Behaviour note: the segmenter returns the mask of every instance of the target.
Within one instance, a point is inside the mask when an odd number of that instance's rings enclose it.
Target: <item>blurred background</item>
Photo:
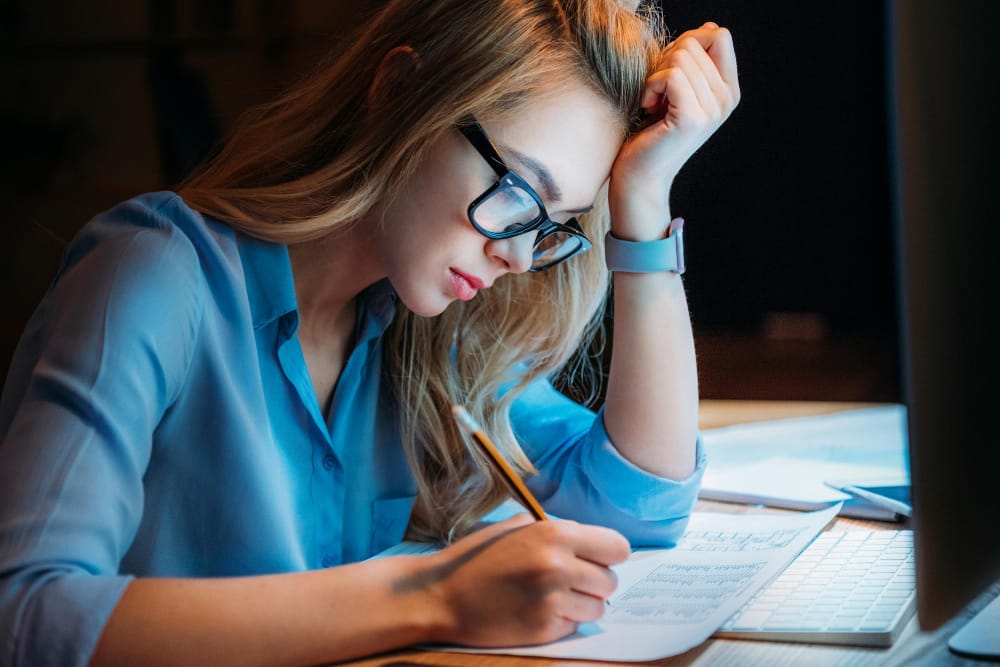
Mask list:
[[[740,66],[743,101],[729,121],[688,164],[672,191],[672,211],[687,218],[688,293],[696,335],[702,398],[898,401],[900,394],[886,112],[885,13],[883,3],[870,1],[734,3],[721,0],[663,0],[665,22],[674,35],[711,19],[733,30]],[[96,213],[141,192],[169,188],[215,145],[243,109],[268,99],[314,67],[358,20],[378,4],[359,0],[39,0],[0,0],[0,71],[6,92],[0,100],[0,201],[5,233],[1,249],[3,314],[0,324],[0,373],[4,376],[19,335],[56,270],[64,247],[77,229]]]

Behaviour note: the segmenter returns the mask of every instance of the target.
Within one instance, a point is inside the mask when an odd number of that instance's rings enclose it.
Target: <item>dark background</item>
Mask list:
[[[690,162],[673,189],[672,211],[687,218],[688,267],[686,281],[696,333],[702,397],[855,400],[899,400],[886,106],[885,19],[883,3],[860,0],[815,4],[784,0],[753,4],[703,0],[665,0],[664,17],[674,35],[711,19],[733,30],[740,66],[743,101],[729,121]],[[0,201],[5,231],[1,257],[4,313],[0,327],[0,373],[4,374],[18,336],[53,275],[66,242],[89,217],[128,197],[174,184],[248,105],[265,100],[308,71],[371,2],[309,0],[150,0],[138,1],[0,0],[0,74],[5,89],[0,104]]]

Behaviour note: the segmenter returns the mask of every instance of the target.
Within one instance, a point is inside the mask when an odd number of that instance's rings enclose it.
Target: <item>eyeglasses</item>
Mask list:
[[[540,197],[528,183],[505,164],[494,145],[474,117],[468,116],[459,123],[459,129],[477,151],[493,169],[499,180],[471,203],[468,208],[468,217],[473,226],[484,236],[494,239],[504,239],[537,231],[530,271],[542,271],[592,247],[575,217],[561,224],[551,220]]]

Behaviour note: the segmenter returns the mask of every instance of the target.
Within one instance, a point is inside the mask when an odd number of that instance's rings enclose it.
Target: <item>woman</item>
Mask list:
[[[616,581],[608,566],[627,558],[629,544],[670,545],[679,537],[694,500],[703,463],[697,449],[697,393],[693,346],[681,279],[661,248],[678,240],[668,209],[669,186],[685,161],[733,110],[739,94],[729,32],[709,22],[662,48],[653,23],[612,0],[507,0],[500,2],[394,0],[368,22],[351,47],[281,99],[244,117],[220,154],[178,190],[138,197],[92,220],[71,245],[58,277],[24,334],[6,384],[0,414],[0,565],[4,664],[309,664],[341,660],[418,642],[506,645],[551,641],[600,616]],[[609,221],[615,266],[614,345],[606,404],[598,416],[557,394],[547,379],[566,365],[598,320],[608,281],[603,244]],[[474,522],[506,496],[501,482],[450,421],[452,403],[463,403],[485,424],[550,512],[570,520],[533,523],[522,515],[474,532]],[[363,560],[401,539],[408,524],[411,534],[451,544],[434,556]]]

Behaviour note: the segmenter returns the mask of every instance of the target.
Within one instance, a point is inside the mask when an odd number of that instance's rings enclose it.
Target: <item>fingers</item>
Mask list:
[[[602,600],[611,594],[617,586],[617,576],[608,568],[627,559],[630,554],[630,546],[623,536],[613,530],[601,527],[580,524],[570,521],[553,520],[545,522],[539,522],[527,527],[515,537],[517,543],[516,550],[521,553],[520,563],[528,577],[536,582],[540,589],[551,592],[572,591]]]
[[[523,619],[527,622],[527,631],[522,643],[547,643],[567,636],[576,631],[581,623],[593,622],[602,618],[607,608],[604,600],[580,593],[570,591],[556,595],[552,595],[539,602],[531,611],[531,617]]]
[[[718,104],[710,99],[701,99],[695,83],[697,77],[679,65],[662,71],[664,91],[661,103],[647,110],[648,114],[658,120],[646,126],[643,133],[658,140],[673,136],[675,140],[684,138],[685,143],[704,141],[720,123],[711,110],[718,108]],[[706,87],[701,85],[701,96],[711,96]]]
[[[706,50],[719,71],[723,79],[731,89],[738,91],[738,74],[734,43],[730,31],[716,26],[713,42]]]
[[[735,78],[735,57],[729,32],[713,23],[706,23],[702,27],[684,33],[663,50],[657,67],[647,80],[641,105],[648,115],[661,121],[646,126],[644,132],[651,141],[661,147],[661,154],[677,162],[678,155],[684,159],[706,140],[729,117],[739,100],[739,88]],[[731,82],[726,80],[726,75],[734,77]]]
[[[664,49],[656,69],[660,71],[677,65],[676,60],[680,53],[685,52],[690,55],[698,66],[698,71],[702,72],[709,86],[723,101],[722,107],[734,107],[739,99],[739,89],[736,57],[731,33],[725,28],[718,27],[715,23],[709,22],[697,29],[686,31]],[[687,72],[693,83],[694,69]],[[730,104],[725,104],[725,98],[729,98]]]
[[[586,596],[603,604],[605,600],[613,594],[617,587],[618,582],[617,575],[609,568],[580,560],[576,565],[576,572],[571,575],[573,583],[570,590],[575,593]]]
[[[560,603],[562,610],[561,614],[562,618],[575,624],[596,621],[602,618],[606,610],[607,606],[604,599],[571,591]]]
[[[564,588],[602,603],[617,588],[617,577],[610,567],[627,559],[630,554],[630,547],[626,539],[615,531],[603,527],[584,525],[569,521],[559,521],[545,527],[553,535],[541,537],[567,545],[569,557],[550,563],[558,583],[557,588]]]
[[[677,56],[685,59],[687,65],[685,69],[698,73],[691,78],[692,84],[704,109],[714,116],[721,115],[731,109],[731,97],[730,90],[715,63],[697,41],[692,39],[685,42]]]
[[[722,116],[722,102],[713,88],[717,87],[725,91],[725,87],[708,57],[699,46],[694,49],[682,49],[677,52],[675,57],[680,67],[685,73],[688,84],[700,107],[707,117],[713,120],[719,120]],[[703,66],[703,60],[708,60],[708,66],[711,70],[706,71]],[[727,95],[726,91],[721,94]]]
[[[570,521],[554,521],[532,526],[531,537],[540,550],[544,544],[561,544],[564,548],[551,551],[542,561],[545,573],[539,572],[537,580],[544,591],[539,601],[538,610],[540,619],[557,618],[574,624],[570,631],[575,630],[575,624],[594,621],[602,617],[606,609],[606,600],[617,588],[617,576],[608,566],[626,560],[630,553],[628,542],[617,532],[606,528],[580,524]],[[526,530],[524,538],[530,537]]]
[[[627,540],[618,532],[605,527],[581,524],[564,520],[560,528],[566,532],[573,545],[575,555],[580,558],[605,567],[622,562],[629,557],[631,549]]]
[[[641,104],[642,108],[648,110],[655,109],[667,94],[668,90],[671,86],[671,77],[683,76],[683,72],[680,68],[672,67],[663,64],[647,78],[645,89]],[[672,85],[676,87],[677,83],[675,81]]]
[[[737,72],[734,46],[732,36],[729,30],[712,22],[707,22],[700,27],[684,32],[668,45],[667,51],[687,38],[696,40],[709,55],[727,83],[734,83],[737,79]]]
[[[613,530],[558,520],[534,522],[529,515],[521,515],[473,533],[424,561],[416,582],[407,584],[410,590],[428,590],[444,611],[439,640],[486,646],[498,646],[551,641],[573,632],[579,623],[596,620],[604,614],[606,598],[617,588],[617,577],[608,566],[626,559],[630,550],[626,539]]]

